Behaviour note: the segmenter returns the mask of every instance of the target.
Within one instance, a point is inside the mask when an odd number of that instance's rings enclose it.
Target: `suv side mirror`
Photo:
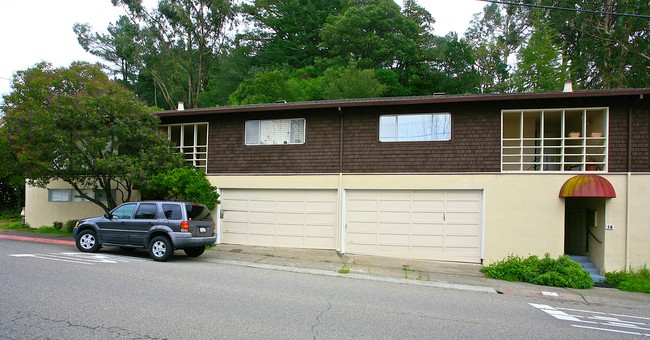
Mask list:
[[[104,214],[104,217],[108,219],[113,219],[113,215],[109,212],[108,212]]]

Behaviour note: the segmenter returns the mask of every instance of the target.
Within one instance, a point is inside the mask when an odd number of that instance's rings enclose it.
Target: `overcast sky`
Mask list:
[[[10,80],[15,72],[29,68],[41,61],[47,61],[56,66],[68,66],[72,61],[81,60],[96,62],[101,61],[81,48],[72,29],[75,22],[90,23],[95,31],[106,32],[106,28],[110,22],[115,22],[123,12],[120,8],[113,7],[110,0],[0,0],[0,79],[0,96],[10,92]],[[474,13],[480,12],[486,2],[475,0],[417,0],[435,17],[434,34],[443,35],[455,30],[461,36],[467,27]],[[144,4],[156,4],[157,0],[144,0]],[[401,0],[395,1],[401,4]]]

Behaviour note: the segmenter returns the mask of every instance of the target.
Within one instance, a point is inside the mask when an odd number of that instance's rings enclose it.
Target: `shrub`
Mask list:
[[[58,221],[54,221],[52,227],[57,230],[62,230],[63,228],[63,223]]]
[[[650,270],[644,265],[643,267],[637,270],[631,268],[627,271],[623,271],[607,272],[605,275],[605,283],[612,285],[621,290],[626,291],[635,292],[650,293]]]
[[[526,282],[541,285],[584,289],[593,287],[594,282],[586,271],[576,262],[572,260],[566,255],[561,256],[556,260],[552,259],[548,253],[541,259],[534,255],[527,258],[523,258],[518,256],[510,255],[505,259],[494,263],[480,270],[488,277],[510,281]]]
[[[74,219],[72,220],[70,220],[66,221],[65,226],[65,231],[69,233],[72,233],[73,229],[78,221],[79,220]]]

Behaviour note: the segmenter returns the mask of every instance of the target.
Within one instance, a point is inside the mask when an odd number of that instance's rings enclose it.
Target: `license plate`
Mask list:
[[[200,230],[199,228],[200,233],[205,233],[207,231],[206,228],[201,227]]]

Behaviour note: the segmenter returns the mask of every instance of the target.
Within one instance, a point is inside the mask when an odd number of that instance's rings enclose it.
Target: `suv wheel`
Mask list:
[[[100,247],[100,245],[97,239],[96,234],[93,230],[84,230],[77,235],[76,241],[76,245],[79,250],[83,252],[90,252],[92,253],[97,252]]]
[[[197,257],[203,254],[205,250],[205,246],[202,246],[198,247],[190,247],[184,248],[184,251],[188,256],[193,257]]]
[[[151,258],[156,261],[161,261],[163,262],[168,260],[172,256],[174,251],[173,246],[171,242],[168,237],[162,236],[157,236],[150,242],[149,247],[149,253]]]

